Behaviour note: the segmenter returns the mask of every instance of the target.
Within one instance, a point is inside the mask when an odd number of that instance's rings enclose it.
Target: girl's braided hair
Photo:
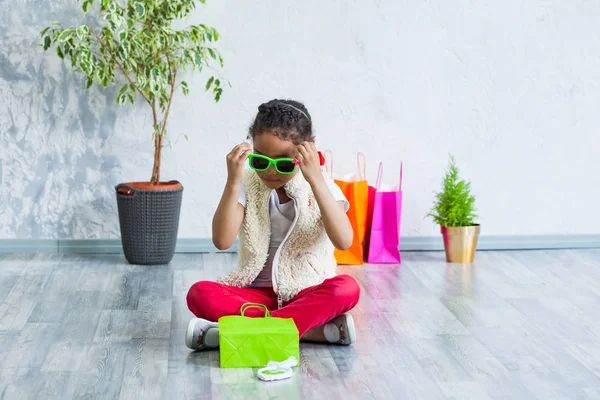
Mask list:
[[[258,108],[258,112],[255,119],[249,128],[248,137],[252,139],[259,135],[267,132],[275,135],[284,140],[289,140],[297,144],[306,141],[311,141],[313,134],[311,117],[308,111],[304,105],[298,101],[274,99],[266,103],[261,104]]]

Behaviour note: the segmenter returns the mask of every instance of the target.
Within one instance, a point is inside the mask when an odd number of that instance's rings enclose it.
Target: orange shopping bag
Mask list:
[[[362,265],[364,262],[364,243],[367,227],[367,216],[369,187],[364,172],[364,154],[360,153],[357,156],[357,161],[359,172],[358,177],[351,176],[335,179],[335,183],[339,186],[350,205],[347,214],[352,226],[354,233],[353,242],[350,248],[344,251],[336,249],[334,254],[338,264],[351,265]],[[333,173],[333,159],[331,151],[327,151],[329,154],[329,162],[330,168],[326,162],[326,170],[330,173],[330,177],[334,178]],[[361,157],[363,162],[363,167],[361,170]]]

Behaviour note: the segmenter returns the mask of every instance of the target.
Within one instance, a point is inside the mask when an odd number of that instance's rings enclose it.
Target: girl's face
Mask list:
[[[295,158],[297,154],[297,147],[293,142],[282,139],[268,132],[254,136],[253,142],[254,148],[254,153],[266,156],[272,159],[283,158]],[[273,164],[265,171],[255,171],[267,187],[273,190],[280,189],[298,173],[299,167],[291,174],[282,174],[278,173]]]

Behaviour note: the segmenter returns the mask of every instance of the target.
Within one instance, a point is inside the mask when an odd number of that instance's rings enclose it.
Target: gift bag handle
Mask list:
[[[400,171],[399,186],[398,190],[401,191],[402,189],[403,172],[403,165],[401,161],[400,166]]]
[[[245,316],[245,312],[249,309],[251,308],[262,309],[265,311],[265,318],[267,318],[271,316],[269,311],[267,307],[265,305],[257,303],[247,303],[243,304],[240,311],[241,311],[241,316]]]
[[[330,173],[330,178],[333,178],[333,155],[331,150],[325,150],[323,153],[325,157],[325,171]],[[330,160],[330,162],[327,161]]]
[[[358,153],[357,154],[357,164],[359,177],[359,181],[365,181],[366,179],[366,157],[364,153],[360,152]],[[362,160],[362,169],[361,166],[361,158]]]
[[[381,184],[382,175],[383,171],[383,164],[384,163],[380,162],[378,170],[378,172],[376,184],[376,189],[379,191]]]

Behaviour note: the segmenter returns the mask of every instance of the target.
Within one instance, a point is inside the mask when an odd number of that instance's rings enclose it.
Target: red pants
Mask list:
[[[320,284],[306,289],[302,291],[290,301],[284,303],[282,309],[277,309],[277,297],[272,288],[237,288],[209,281],[201,281],[194,284],[190,289],[187,295],[187,302],[189,310],[196,316],[216,323],[221,316],[239,315],[241,305],[250,302],[263,304],[270,310],[273,317],[286,318],[292,318],[298,328],[300,337],[311,328],[324,325],[334,318],[351,310],[358,302],[360,294],[360,289],[356,281],[350,275],[339,275]],[[264,312],[259,309],[250,309],[244,314],[250,317],[264,317]]]

